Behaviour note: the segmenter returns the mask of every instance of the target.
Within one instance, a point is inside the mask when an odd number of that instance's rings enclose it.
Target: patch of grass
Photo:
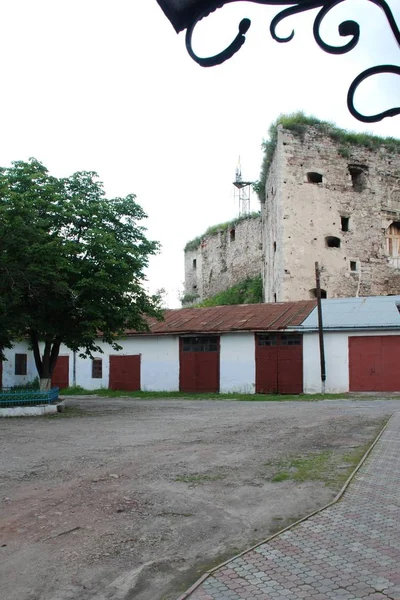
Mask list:
[[[60,390],[59,394],[62,395],[68,394],[71,395],[78,395],[91,393],[89,391],[84,389],[82,386],[76,385],[75,386],[71,386],[67,388]]]
[[[225,401],[264,402],[277,401],[281,402],[292,401],[311,402],[323,400],[352,399],[358,400],[365,399],[372,400],[377,398],[369,396],[354,396],[348,393],[338,394],[301,394],[297,395],[267,394],[235,393],[191,393],[175,391],[138,391],[112,390],[105,388],[101,388],[93,390],[87,390],[82,388],[79,389],[75,388],[65,388],[59,394],[63,396],[74,395],[84,395],[105,397],[112,398],[123,398],[139,400],[179,399],[191,401],[192,400],[214,400]],[[393,399],[400,399],[400,396]]]
[[[200,246],[203,239],[209,236],[212,236],[220,233],[225,232],[242,222],[249,219],[261,218],[259,212],[253,212],[248,214],[240,216],[232,220],[222,223],[211,226],[201,235],[196,237],[188,242],[187,243],[184,248],[184,252],[195,250]]]
[[[274,475],[271,480],[273,482],[279,482],[284,481],[288,479],[290,479],[290,474],[287,472],[283,471]]]
[[[283,481],[289,479],[293,481],[301,483],[307,481],[317,480],[321,481],[325,480],[326,475],[329,471],[330,464],[334,459],[332,451],[328,451],[315,454],[278,463],[280,468],[285,469],[277,473],[272,477],[271,481],[276,482]]]
[[[388,418],[375,423],[372,439],[367,443],[357,447],[346,453],[335,450],[322,451],[301,457],[291,458],[284,460],[275,462],[271,461],[264,463],[264,466],[271,467],[276,471],[269,480],[274,483],[289,480],[298,483],[303,483],[309,481],[319,481],[324,482],[326,486],[338,488],[337,487],[344,484],[353,470],[357,466],[364,455],[370,447],[378,434],[387,422]]]
[[[254,278],[248,278],[232,287],[209,298],[208,298],[198,305],[200,307],[207,307],[225,305],[250,304],[259,303],[263,303],[263,287],[261,274]]]
[[[304,112],[300,111],[292,114],[280,115],[271,125],[268,132],[268,138],[262,142],[262,149],[264,154],[262,162],[259,180],[253,186],[261,202],[265,202],[265,188],[277,141],[277,131],[278,125],[281,125],[303,140],[307,130],[311,125],[315,128],[322,134],[330,138],[340,145],[338,153],[345,158],[350,157],[352,148],[358,147],[362,147],[372,151],[375,151],[384,146],[389,153],[396,154],[400,153],[400,140],[390,137],[382,137],[366,133],[360,133],[345,130],[328,121],[323,121],[311,115],[306,115]]]
[[[222,473],[193,473],[195,474],[180,475],[176,477],[174,481],[177,482],[187,483],[192,486],[210,482],[225,479],[226,475]]]

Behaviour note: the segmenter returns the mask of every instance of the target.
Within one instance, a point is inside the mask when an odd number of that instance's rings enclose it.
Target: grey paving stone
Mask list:
[[[299,600],[310,598],[317,600],[400,600],[400,411],[391,420],[387,429],[339,502],[284,533],[237,558],[218,570],[185,598],[189,600],[273,600]]]

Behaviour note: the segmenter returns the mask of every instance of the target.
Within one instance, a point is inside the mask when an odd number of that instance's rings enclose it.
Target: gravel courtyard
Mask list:
[[[373,439],[391,413],[400,409],[400,400],[346,400],[315,402],[251,402],[196,400],[143,400],[76,397],[67,399],[68,410],[65,414],[49,418],[0,419],[1,443],[0,520],[0,576],[2,596],[8,600],[173,600],[208,568],[262,540],[272,533],[332,500],[348,471],[351,458]],[[296,477],[293,459],[306,458],[303,467],[324,460],[324,478]]]

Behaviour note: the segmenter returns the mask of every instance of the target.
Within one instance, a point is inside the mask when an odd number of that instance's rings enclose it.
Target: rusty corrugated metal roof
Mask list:
[[[217,333],[239,331],[271,331],[284,329],[289,326],[291,327],[300,326],[305,319],[316,306],[316,300],[279,303],[234,305],[199,308],[194,307],[178,309],[169,309],[164,312],[164,321],[149,320],[150,330],[150,335],[205,333]],[[127,331],[126,335],[139,335],[134,331]]]

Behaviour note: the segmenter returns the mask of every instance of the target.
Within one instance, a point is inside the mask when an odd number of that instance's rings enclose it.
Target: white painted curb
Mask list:
[[[0,408],[0,417],[10,417],[33,416],[43,416],[47,414],[54,414],[62,411],[64,406],[64,402],[50,405],[26,406],[19,406],[3,408]]]

